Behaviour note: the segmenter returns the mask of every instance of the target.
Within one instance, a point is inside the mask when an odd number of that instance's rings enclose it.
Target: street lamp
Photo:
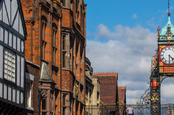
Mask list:
[[[39,115],[40,115],[40,104],[41,98],[41,94],[42,88],[41,90],[40,85],[38,89],[39,95],[38,94],[39,102]]]

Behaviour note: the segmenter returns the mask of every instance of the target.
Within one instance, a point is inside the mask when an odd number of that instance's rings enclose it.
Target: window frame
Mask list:
[[[9,81],[13,83],[16,83],[17,74],[16,76],[17,69],[16,71],[17,58],[16,53],[9,49],[5,48],[4,47],[3,54],[3,64],[4,62],[3,67],[3,75],[4,79]],[[9,71],[10,71],[9,69],[9,66],[11,66],[10,68],[12,69],[13,68],[14,70],[13,72],[11,69],[11,74],[12,72],[14,75],[14,82],[12,79],[12,74],[11,77],[10,75],[11,79],[5,77],[5,74],[9,75],[8,72]],[[11,53],[11,57],[14,57],[14,63],[14,67],[11,67],[13,66],[11,65],[9,65],[8,60],[9,62],[8,58],[9,60],[9,55],[8,54]],[[6,54],[5,52],[7,51],[8,52],[7,56],[8,56],[7,59],[5,58]],[[7,60],[7,64],[5,64],[5,60]],[[7,65],[7,68],[4,66]],[[13,63],[12,61],[11,59],[11,63]],[[7,69],[7,73],[5,72]]]

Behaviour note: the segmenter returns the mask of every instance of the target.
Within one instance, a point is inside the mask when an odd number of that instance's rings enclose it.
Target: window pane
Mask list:
[[[46,112],[42,112],[42,115],[46,115]]]
[[[46,110],[46,99],[44,98],[42,98],[42,110]]]
[[[10,81],[15,82],[15,57],[16,57],[15,53],[12,52],[12,51],[5,49],[4,52],[4,64],[5,62],[4,67],[4,78],[8,79]]]

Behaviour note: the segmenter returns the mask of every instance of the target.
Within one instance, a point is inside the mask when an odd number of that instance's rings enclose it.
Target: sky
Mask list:
[[[136,103],[136,97],[140,98],[148,87],[150,83],[150,79],[151,59],[153,55],[155,55],[157,47],[157,27],[160,26],[161,28],[165,26],[167,22],[168,18],[168,0],[85,0],[85,3],[87,3],[86,24],[86,29],[87,33],[86,40],[87,38],[86,55],[90,60],[94,72],[118,72],[118,86],[126,86],[126,97],[127,103]],[[174,102],[174,91],[171,89],[174,89],[174,78],[167,78],[162,82],[161,91],[161,102],[164,103]],[[174,1],[170,0],[171,21],[174,25],[174,11],[173,9],[174,5]]]

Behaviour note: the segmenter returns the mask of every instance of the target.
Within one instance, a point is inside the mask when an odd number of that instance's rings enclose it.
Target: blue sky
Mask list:
[[[110,28],[112,29],[114,25],[123,24],[121,25],[132,27],[130,28],[137,26],[135,25],[140,25],[151,30],[151,31],[156,32],[156,26],[161,25],[159,26],[163,26],[166,23],[167,19],[167,13],[166,13],[168,6],[168,0],[142,0],[85,0],[85,3],[87,3],[87,31],[95,31],[97,26],[102,23],[102,24],[106,25]],[[174,1],[170,1],[170,5],[172,8],[172,6],[174,3]],[[174,18],[174,14],[172,15],[170,16]],[[171,8],[171,13],[172,13],[172,9]]]
[[[149,86],[149,75],[151,67],[151,58],[155,53],[156,48],[157,50],[157,29],[156,31],[157,26],[164,27],[166,24],[168,19],[167,14],[168,4],[168,0],[106,0],[85,0],[85,3],[87,3],[86,26],[87,35],[86,40],[87,38],[86,56],[90,59],[94,72],[118,72],[118,85],[127,87],[126,96],[127,94],[127,103],[135,103],[136,97],[140,97]],[[174,102],[174,93],[172,90],[174,87],[174,79],[169,78],[163,81],[161,90],[162,94],[162,103],[167,102]],[[174,1],[170,1],[171,20],[174,25],[174,13],[173,11]]]

